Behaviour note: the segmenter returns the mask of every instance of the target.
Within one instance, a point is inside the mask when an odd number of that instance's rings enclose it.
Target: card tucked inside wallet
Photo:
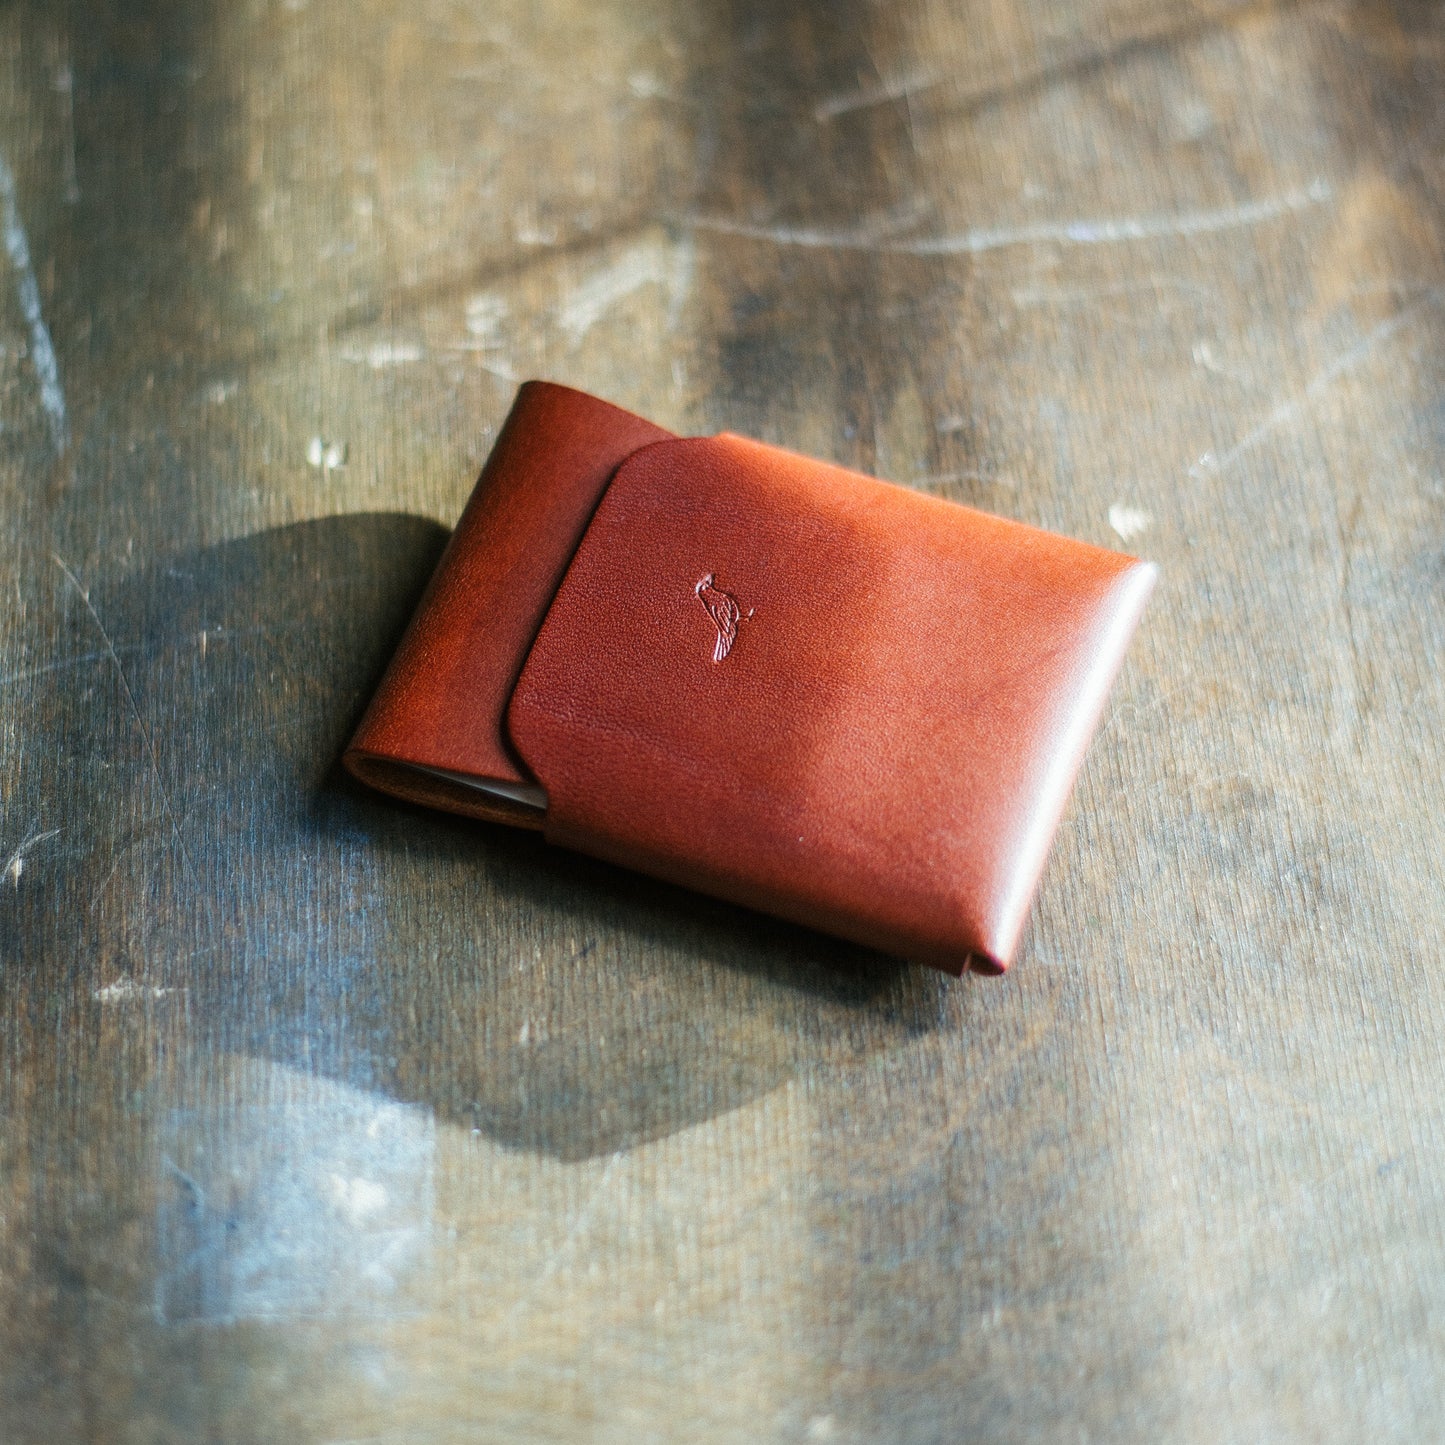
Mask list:
[[[416,615],[344,759],[361,780],[413,801],[541,830],[550,841],[953,972],[1008,966],[1074,776],[1157,573],[1152,565],[734,436],[683,439],[577,391],[537,381],[524,385]]]

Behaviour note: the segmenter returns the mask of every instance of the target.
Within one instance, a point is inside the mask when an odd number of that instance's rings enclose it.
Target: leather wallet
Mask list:
[[[524,384],[410,626],[344,758],[358,779],[411,801],[542,831],[549,841],[942,969],[1000,971],[1010,963],[1073,779],[1157,573],[1153,565],[730,434],[686,439],[569,387]]]

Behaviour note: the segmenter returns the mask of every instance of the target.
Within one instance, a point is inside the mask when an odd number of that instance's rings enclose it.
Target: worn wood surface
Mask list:
[[[0,1430],[5,1442],[1272,1440],[1440,1439],[1445,1373],[1445,805],[1440,778],[1445,694],[1445,13],[1438,4],[1184,0],[479,0],[7,0],[0,11]],[[1064,825],[1020,964],[1006,979],[951,981],[543,848],[533,838],[397,807],[341,780],[335,760],[521,377],[581,384],[681,430],[735,429],[1161,561],[1164,577]]]

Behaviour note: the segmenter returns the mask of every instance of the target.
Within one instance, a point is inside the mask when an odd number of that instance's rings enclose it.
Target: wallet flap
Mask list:
[[[548,838],[688,886],[959,972],[971,962],[1003,968],[1010,960],[1070,786],[1156,572],[1151,565],[730,435],[663,441],[635,453],[617,470],[556,593],[512,695],[506,719],[514,747],[548,795]]]
[[[531,643],[600,497],[621,460],[640,447],[673,435],[641,418],[569,387],[531,381],[522,387],[411,625],[344,758],[348,768],[363,781],[414,801],[498,821],[538,827],[546,797],[520,765],[503,735],[506,705]]]

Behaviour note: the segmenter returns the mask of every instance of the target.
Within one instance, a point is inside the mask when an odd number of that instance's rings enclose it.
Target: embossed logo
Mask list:
[[[720,663],[728,656],[736,640],[739,623],[753,617],[753,608],[743,615],[735,596],[716,585],[715,573],[709,573],[695,585],[694,592],[716,627],[717,636],[713,651],[713,663]]]

